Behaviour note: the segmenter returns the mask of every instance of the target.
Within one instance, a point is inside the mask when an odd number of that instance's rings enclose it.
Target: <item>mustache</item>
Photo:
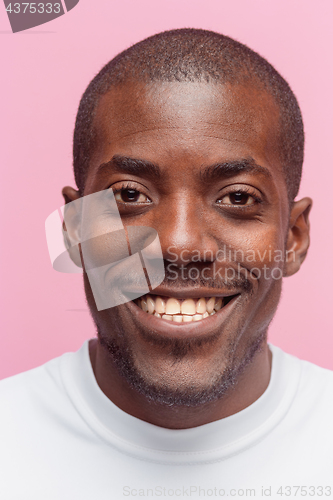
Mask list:
[[[245,275],[238,273],[237,277],[228,278],[227,276],[224,277],[219,274],[218,276],[203,276],[201,272],[196,278],[190,277],[186,279],[175,279],[173,275],[175,271],[171,271],[166,265],[165,272],[165,277],[162,283],[169,286],[172,285],[175,289],[194,288],[208,288],[214,290],[241,291],[249,293],[253,290],[253,284]],[[234,267],[221,267],[223,275],[223,270],[232,269],[234,270]],[[198,267],[192,265],[188,267],[188,271],[194,268],[198,269]]]
[[[213,268],[207,277],[207,266],[205,267],[206,271],[204,276],[199,267],[192,264],[182,268],[182,273],[180,272],[181,268],[177,268],[172,264],[173,270],[170,269],[170,263],[164,260],[164,267],[165,273],[164,278],[159,286],[163,288],[163,286],[167,287],[170,293],[172,288],[176,291],[183,290],[187,288],[192,290],[196,288],[199,290],[203,288],[214,290],[216,291],[221,290],[230,292],[235,291],[235,293],[244,292],[250,294],[254,287],[252,281],[246,277],[245,269],[243,274],[237,271],[237,276],[228,278],[226,270],[233,270],[236,275],[235,266],[223,267],[219,268],[222,273],[214,275]],[[139,274],[133,271],[125,274],[120,273],[113,276],[113,286],[121,288],[128,291],[135,290],[139,291],[140,289],[145,290],[147,286],[147,276],[149,284],[160,281],[160,276],[153,273]],[[198,269],[197,277],[188,276],[184,277],[184,271],[187,271],[186,275],[190,274],[191,269]],[[154,286],[150,288],[154,291]]]

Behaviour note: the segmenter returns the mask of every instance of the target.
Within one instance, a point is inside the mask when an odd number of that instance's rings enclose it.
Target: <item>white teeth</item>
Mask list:
[[[159,313],[160,314],[164,314],[165,312],[165,303],[163,299],[159,297],[157,297],[155,301],[155,311]]]
[[[182,322],[183,320],[183,316],[181,315],[173,315],[172,318],[173,321],[178,322]]]
[[[213,312],[215,303],[215,297],[211,297],[207,302],[206,307],[207,311],[209,314]]]
[[[218,300],[215,305],[214,307],[215,311],[217,311],[221,309],[222,305],[222,299],[218,299]]]
[[[147,302],[143,297],[141,300],[141,308],[144,310],[142,311],[148,312],[148,309]]]
[[[187,315],[194,315],[196,312],[196,305],[193,299],[185,299],[181,304],[181,313]]]
[[[206,312],[206,300],[205,298],[201,298],[197,301],[196,306],[196,313],[201,314],[207,313]]]
[[[166,314],[170,314],[172,315],[179,314],[180,312],[180,303],[177,299],[173,298],[169,298],[166,303],[166,307],[165,310]]]
[[[191,299],[186,299],[182,301],[175,298],[171,297],[166,300],[161,297],[157,297],[147,294],[136,301],[137,305],[144,311],[151,315],[170,321],[179,322],[186,322],[199,321],[213,315],[223,307],[223,298],[218,298],[214,297],[208,298],[203,297],[197,300]]]
[[[147,302],[148,312],[149,314],[153,314],[155,310],[155,303],[153,299],[149,296],[147,296]]]

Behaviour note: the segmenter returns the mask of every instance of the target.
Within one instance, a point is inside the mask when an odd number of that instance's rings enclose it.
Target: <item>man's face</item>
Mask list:
[[[146,226],[154,228],[158,233],[165,262],[166,277],[161,285],[141,300],[97,312],[86,274],[85,287],[89,306],[97,326],[102,345],[106,346],[121,373],[132,386],[153,399],[170,403],[195,405],[218,397],[225,393],[260,349],[279,301],[289,213],[286,185],[278,153],[278,110],[270,97],[264,92],[248,87],[201,83],[159,83],[153,84],[129,83],[111,90],[100,100],[95,120],[97,139],[87,178],[84,195],[113,188],[124,226]],[[204,316],[193,317],[193,306]],[[145,311],[147,300],[150,306],[149,312]]]

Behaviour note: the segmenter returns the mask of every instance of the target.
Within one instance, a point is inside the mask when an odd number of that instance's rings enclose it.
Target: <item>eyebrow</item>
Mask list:
[[[272,175],[270,171],[266,168],[256,163],[252,157],[244,158],[243,159],[225,162],[220,162],[211,166],[209,166],[203,169],[200,174],[200,177],[203,182],[208,182],[215,181],[221,178],[227,178],[232,177],[239,174],[246,173],[263,175],[268,179],[272,179]]]
[[[100,165],[97,170],[97,175],[104,172],[106,170],[112,170],[113,172],[126,173],[132,175],[147,177],[152,177],[156,179],[161,179],[161,171],[158,165],[157,165],[145,160],[135,159],[126,156],[118,155],[114,155],[111,160],[107,162]]]
[[[200,173],[200,180],[203,182],[210,182],[215,181],[221,178],[229,178],[242,173],[259,174],[264,176],[269,179],[272,179],[272,174],[268,169],[259,165],[252,157],[242,158],[242,159],[224,162],[219,162],[213,165],[204,168]],[[98,168],[96,174],[101,174],[110,169],[114,172],[125,173],[142,177],[154,178],[157,180],[161,179],[162,175],[160,167],[156,164],[145,160],[131,158],[126,156],[118,155],[114,155],[110,161],[101,164]]]

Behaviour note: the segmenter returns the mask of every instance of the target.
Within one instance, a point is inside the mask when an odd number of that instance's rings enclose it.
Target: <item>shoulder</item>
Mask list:
[[[315,364],[309,361],[303,360],[296,356],[286,352],[280,348],[269,343],[269,347],[273,354],[273,358],[279,358],[279,361],[283,359],[283,366],[286,367],[286,366],[295,367],[297,364],[300,369],[302,381],[313,384],[320,382],[324,383],[324,385],[328,384],[333,384],[333,371]],[[280,365],[282,364],[280,361]]]
[[[0,381],[0,403],[2,410],[0,413],[0,428],[10,427],[13,428],[13,424],[20,422],[21,426],[25,421],[30,423],[34,418],[38,419],[42,414],[47,415],[57,406],[65,406],[68,399],[62,379],[61,372],[61,366],[65,359],[74,354],[72,353],[66,353],[61,356],[53,359],[38,367],[7,378]]]
[[[60,381],[60,372],[59,367],[63,358],[70,353],[66,353],[47,362],[42,365],[10,377],[4,379],[0,381],[0,398],[13,398],[15,392],[16,396],[21,393],[24,394],[27,390],[38,389],[38,387],[44,388],[48,385],[59,385]]]
[[[301,376],[299,388],[299,393],[300,397],[307,398],[311,394],[313,403],[329,405],[333,409],[333,371],[319,366],[304,360],[300,360],[301,368]]]
[[[283,363],[284,375],[287,379],[290,374],[290,384],[292,378],[297,374],[298,380],[297,385],[297,389],[292,407],[292,410],[303,414],[307,421],[311,421],[311,418],[318,418],[322,421],[333,418],[333,371],[319,366],[311,362],[299,358],[283,351],[275,346],[270,346],[274,356],[283,359]]]

